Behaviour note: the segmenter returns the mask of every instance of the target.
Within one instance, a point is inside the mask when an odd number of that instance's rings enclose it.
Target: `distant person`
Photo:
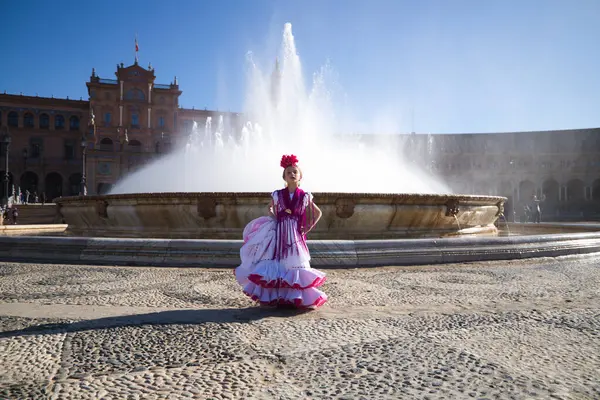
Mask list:
[[[12,224],[17,224],[17,220],[19,215],[18,208],[15,206],[13,206],[11,210],[12,212]]]
[[[531,211],[530,206],[526,204],[526,205],[523,206],[523,213],[522,222],[526,223],[530,221]]]
[[[541,213],[540,202],[536,195],[532,195],[531,209],[533,213],[533,222],[538,223],[542,222],[541,221]]]
[[[25,195],[25,200],[24,204],[28,204],[29,202],[30,193],[29,190],[26,190]]]
[[[33,197],[34,201],[35,204],[39,203],[39,197],[37,193],[38,192],[34,192],[34,193]]]
[[[45,192],[42,192],[41,197],[41,202],[43,206],[46,202],[46,196]]]

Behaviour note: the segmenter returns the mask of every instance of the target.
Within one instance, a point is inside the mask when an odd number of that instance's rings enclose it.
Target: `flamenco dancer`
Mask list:
[[[299,188],[302,175],[296,155],[283,155],[280,164],[283,169],[283,177],[287,187],[273,192],[269,210],[269,216],[260,217],[250,222],[243,231],[244,244],[240,251],[241,265],[235,269],[235,275],[245,294],[262,305],[273,305],[313,309],[325,304],[328,296],[317,288],[324,283],[326,277],[324,273],[310,267],[310,256],[305,237],[314,227],[322,215],[321,210],[314,204],[312,194]]]

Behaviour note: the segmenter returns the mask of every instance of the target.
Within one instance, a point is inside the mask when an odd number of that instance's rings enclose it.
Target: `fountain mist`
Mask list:
[[[403,158],[403,141],[391,136],[366,135],[367,139],[342,133],[343,122],[336,117],[332,93],[327,86],[325,69],[314,75],[311,88],[306,88],[300,60],[296,50],[291,24],[285,24],[280,59],[272,73],[263,73],[249,54],[248,58],[249,72],[244,116],[248,121],[236,131],[235,127],[227,127],[222,116],[216,122],[208,116],[202,129],[196,120],[186,145],[132,174],[117,184],[112,193],[166,192],[252,192],[271,191],[283,185],[279,163],[282,154],[297,154],[304,174],[302,186],[316,192],[449,193],[450,189]]]

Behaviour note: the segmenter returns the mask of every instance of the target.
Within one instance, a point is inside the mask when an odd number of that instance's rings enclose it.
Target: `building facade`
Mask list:
[[[78,193],[81,180],[82,163],[80,147],[81,138],[87,124],[89,105],[87,101],[66,99],[44,98],[5,94],[0,96],[0,132],[8,132],[11,139],[8,156],[9,174],[9,193],[13,185],[20,187],[23,192],[29,191],[33,197],[36,192],[41,196],[41,191],[45,191],[47,198]],[[5,175],[6,147],[1,148],[2,165],[2,179]],[[3,199],[5,190],[3,183],[0,188]]]
[[[80,194],[84,144],[86,152],[86,185],[88,194],[106,194],[119,179],[186,142],[196,121],[199,130],[209,129],[213,132],[219,129],[240,133],[243,122],[241,114],[181,108],[179,104],[180,88],[176,77],[168,84],[156,83],[154,69],[141,67],[137,62],[129,66],[117,65],[114,79],[100,78],[93,69],[87,85],[89,100],[47,98],[0,93],[0,128],[8,130],[11,140],[8,157],[9,165],[9,185],[31,193],[45,193],[48,200],[61,196]],[[470,193],[507,196],[507,214],[519,213],[535,194],[542,201],[543,213],[553,219],[566,215],[592,216],[600,214],[600,128],[554,131],[435,135],[418,134],[396,135],[392,140],[398,147],[398,154],[444,181],[454,193]],[[0,154],[3,159],[0,169],[4,177],[5,153],[4,147]],[[4,197],[4,184],[0,190]]]
[[[118,180],[164,154],[187,139],[195,121],[204,124],[209,117],[216,123],[224,116],[239,126],[239,114],[218,112],[208,110],[186,109],[179,107],[179,98],[181,94],[176,77],[170,84],[155,83],[155,76],[153,67],[143,68],[137,62],[130,66],[117,65],[114,79],[100,78],[93,69],[87,85],[89,100],[58,99],[8,94],[0,94],[0,127],[7,129],[11,138],[9,149],[9,196],[13,186],[40,196],[43,192],[49,200],[61,196],[77,195],[82,192],[83,150],[85,146],[85,163],[87,194],[106,194]],[[4,185],[0,185],[0,197],[4,198]],[[1,156],[5,158],[5,149],[1,149]],[[2,176],[5,169],[2,162]]]
[[[506,215],[520,217],[534,195],[542,202],[543,213],[548,219],[583,218],[600,218],[600,128],[528,132],[515,132],[488,134],[406,135],[403,145],[406,158],[412,157],[424,168],[447,184],[455,193],[497,195],[507,197]]]

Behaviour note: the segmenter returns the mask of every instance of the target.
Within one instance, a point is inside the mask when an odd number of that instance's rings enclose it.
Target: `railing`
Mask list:
[[[98,81],[103,84],[112,84],[116,85],[118,84],[118,80],[108,79],[104,79],[100,78]]]

